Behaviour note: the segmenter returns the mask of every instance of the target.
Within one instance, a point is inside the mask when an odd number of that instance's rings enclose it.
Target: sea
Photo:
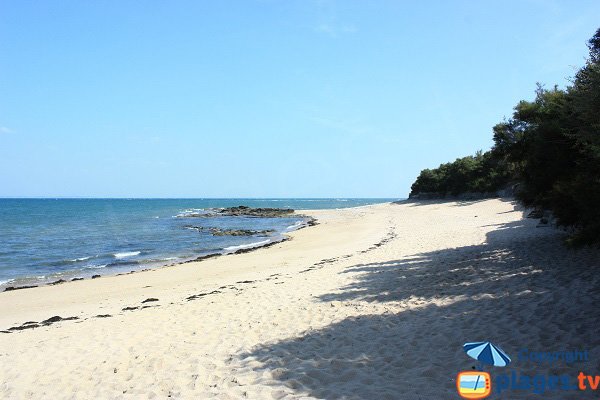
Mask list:
[[[265,245],[283,239],[286,233],[306,226],[307,219],[294,214],[288,217],[273,218],[230,216],[193,217],[203,213],[212,213],[223,208],[243,205],[255,208],[288,208],[299,210],[345,208],[394,201],[399,199],[129,199],[8,199],[0,199],[0,291],[10,287],[39,285],[81,278],[90,278],[96,275],[112,275],[184,262],[211,254],[223,254]],[[258,233],[246,236],[215,235],[213,227],[222,230],[250,230]]]

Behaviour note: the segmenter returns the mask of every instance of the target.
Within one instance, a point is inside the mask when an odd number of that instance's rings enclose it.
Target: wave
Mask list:
[[[113,254],[114,257],[118,259],[120,259],[135,256],[141,254],[141,251],[133,251],[129,252],[125,252],[117,253]]]
[[[14,279],[9,279],[7,280],[0,280],[0,285],[8,284],[9,283],[14,281]]]
[[[111,268],[117,267],[132,266],[137,266],[141,264],[136,261],[124,260],[117,260],[106,265],[106,267]]]
[[[252,243],[243,245],[225,247],[224,250],[227,251],[238,251],[236,250],[251,248],[260,246],[268,243],[272,241],[268,239],[266,240]]]
[[[297,229],[303,225],[305,223],[302,221],[298,221],[291,225],[285,228],[286,231],[289,231]]]
[[[72,260],[65,259],[61,260],[49,261],[45,264],[52,267],[60,267],[73,265],[72,264],[76,261]]]
[[[195,208],[191,209],[187,209],[180,212],[171,218],[183,218],[191,216],[213,214],[214,210],[212,209]]]
[[[76,262],[85,261],[90,259],[94,257],[95,256],[90,256],[86,257],[76,258],[69,261],[73,262]]]
[[[108,266],[108,264],[102,264],[98,265],[87,265],[83,268],[86,269],[97,269],[104,268]]]

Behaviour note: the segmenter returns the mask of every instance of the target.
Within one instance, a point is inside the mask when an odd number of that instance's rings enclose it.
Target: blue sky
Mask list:
[[[536,82],[564,86],[588,54],[585,44],[599,26],[600,1],[191,1],[73,1],[33,2],[0,0],[0,196],[59,197],[406,197],[419,170],[491,147],[491,127],[510,114],[518,100],[532,98]]]

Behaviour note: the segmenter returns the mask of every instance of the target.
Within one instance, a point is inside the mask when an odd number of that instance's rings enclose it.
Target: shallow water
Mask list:
[[[159,266],[192,259],[207,254],[228,252],[265,244],[281,239],[283,233],[301,227],[303,220],[297,216],[281,218],[257,218],[224,216],[205,218],[190,218],[185,216],[214,208],[237,206],[291,208],[299,210],[350,207],[394,200],[390,199],[0,199],[0,287],[36,284],[77,277],[89,277],[95,274],[111,274]],[[268,234],[245,236],[213,236],[208,228],[226,229],[273,230]]]

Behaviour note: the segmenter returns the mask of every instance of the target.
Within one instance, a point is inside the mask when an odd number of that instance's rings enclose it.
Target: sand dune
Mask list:
[[[600,375],[600,337],[597,326],[600,315],[600,252],[591,249],[567,250],[562,246],[563,232],[550,228],[536,228],[537,221],[523,218],[523,211],[512,201],[497,199],[473,202],[432,202],[376,205],[350,209],[307,212],[319,220],[317,226],[291,233],[291,240],[266,249],[129,275],[0,293],[0,330],[28,327],[27,322],[37,327],[0,333],[0,397],[10,399],[170,398],[269,399],[291,398],[360,399],[457,399],[455,380],[457,372],[470,369],[477,363],[463,353],[462,343],[487,339],[502,346],[514,359],[507,369],[488,369],[494,375],[511,370],[521,375],[566,374],[575,378],[579,371]],[[520,349],[536,351],[588,349],[589,361],[570,365],[526,362],[517,358]],[[553,390],[536,397],[561,399],[597,398],[594,392]],[[511,390],[495,398],[533,398],[530,390]],[[48,320],[54,316],[78,318],[64,321]]]

